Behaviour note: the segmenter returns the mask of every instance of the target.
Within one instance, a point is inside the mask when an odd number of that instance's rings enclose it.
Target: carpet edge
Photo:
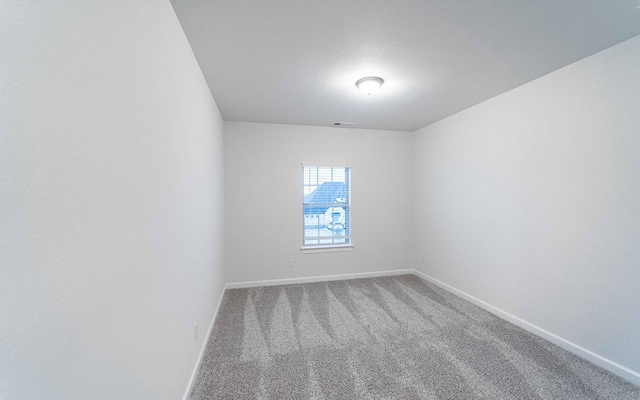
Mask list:
[[[193,370],[185,391],[183,395],[182,400],[189,400],[190,394],[192,390],[203,358],[209,342],[216,320],[219,311],[226,291],[228,289],[227,284],[225,284],[221,293],[212,319],[207,332],[206,336],[203,341],[198,358],[197,359]]]
[[[417,272],[413,269],[403,269],[401,270],[392,270],[371,272],[342,274],[307,277],[267,280],[259,281],[237,282],[228,283],[225,285],[225,289],[247,288],[269,286],[275,286],[297,284],[317,282],[323,282],[339,280],[344,280],[381,277],[414,274]]]
[[[470,302],[495,315],[529,332],[550,342],[579,357],[588,361],[637,386],[640,386],[640,372],[635,371],[587,349],[527,321],[490,304],[467,293],[428,275],[420,271],[414,269],[410,272],[418,277]]]

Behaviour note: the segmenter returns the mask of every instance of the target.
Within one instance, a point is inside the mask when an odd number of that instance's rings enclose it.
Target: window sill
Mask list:
[[[301,252],[307,254],[317,253],[340,252],[351,251],[353,247],[352,243],[347,245],[322,246],[315,246],[301,247]]]

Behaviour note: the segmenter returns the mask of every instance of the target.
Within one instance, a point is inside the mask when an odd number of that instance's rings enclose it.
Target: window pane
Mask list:
[[[303,208],[304,212],[303,221],[303,246],[321,246],[346,244],[350,243],[350,167],[314,166],[303,166]]]

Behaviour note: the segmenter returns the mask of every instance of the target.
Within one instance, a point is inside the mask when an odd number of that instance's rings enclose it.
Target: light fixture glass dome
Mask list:
[[[379,77],[375,77],[371,76],[372,77],[366,77],[359,79],[356,83],[356,85],[361,92],[366,95],[370,95],[374,93],[381,87],[383,83],[383,79]]]

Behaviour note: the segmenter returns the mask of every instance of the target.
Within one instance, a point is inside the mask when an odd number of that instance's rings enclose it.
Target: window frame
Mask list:
[[[352,198],[351,194],[352,172],[352,165],[335,163],[305,163],[302,163],[301,173],[302,205],[301,215],[302,217],[302,241],[301,252],[306,253],[334,252],[341,251],[349,251],[353,248],[352,231]],[[347,194],[345,213],[345,219],[344,224],[347,228],[347,234],[341,237],[345,238],[345,243],[330,243],[304,244],[309,238],[305,232],[306,228],[305,219],[306,215],[305,208],[305,187],[311,185],[305,184],[305,168],[344,168],[346,174],[345,179],[347,187]],[[340,238],[341,235],[327,236],[327,239],[335,240]],[[328,203],[321,206],[328,206],[335,203]]]

